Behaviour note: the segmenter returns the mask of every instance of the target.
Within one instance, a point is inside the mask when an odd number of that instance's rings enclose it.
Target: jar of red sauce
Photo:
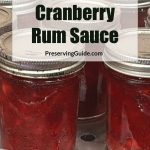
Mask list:
[[[0,5],[7,8],[11,8],[13,12],[13,17],[15,17],[17,21],[17,24],[13,25],[13,28],[17,26],[18,30],[19,29],[25,28],[38,27],[38,24],[39,26],[37,19],[36,21],[35,12],[35,8],[39,1],[35,0],[13,0],[15,1],[9,0],[0,0]]]
[[[16,62],[12,61],[11,50],[11,34],[10,32],[1,36],[0,41],[0,49],[2,49],[0,53],[0,98],[0,110],[1,122],[0,127],[1,133],[1,148],[9,150],[74,150],[76,135],[76,127],[78,104],[79,97],[80,79],[81,71],[84,66],[84,62],[21,62]]]
[[[82,80],[79,108],[79,113],[78,117],[81,122],[82,122],[86,121],[86,123],[91,120],[92,122],[96,120],[100,120],[105,117],[105,113],[106,109],[105,101],[102,96],[103,90],[102,91],[103,73],[103,63],[100,55],[99,57],[92,59],[94,60],[88,58],[86,64],[84,68],[84,73],[82,76],[81,80]],[[120,10],[116,8],[116,15],[113,23],[108,24],[105,19],[104,21],[100,20],[93,21],[91,20],[87,21],[83,20],[78,21],[78,20],[74,21],[74,20],[69,21],[65,20],[63,21],[59,21],[59,25],[56,20],[55,22],[54,20],[48,21],[44,21],[42,22],[44,27],[50,27],[64,29],[62,30],[70,31],[71,28],[76,27],[81,31],[86,30],[88,31],[93,30],[111,30],[120,28]],[[109,7],[110,5],[111,4],[105,1],[94,1],[90,0],[86,1],[75,0],[77,1],[69,0],[59,0],[57,1],[46,3],[44,4],[48,6],[53,8],[58,7],[62,8],[67,7],[73,7],[71,6],[76,5],[79,7],[84,8],[88,7],[89,8]],[[104,46],[104,44],[100,43],[89,43],[85,44],[85,51],[92,52],[103,52]]]
[[[0,7],[0,35],[1,35],[6,32],[11,31],[11,27],[12,29],[11,24],[12,20],[11,17],[12,19],[11,11],[10,10],[6,8]]]
[[[128,55],[131,51],[129,53],[125,53],[123,48],[120,44],[120,50],[116,52],[116,49],[110,49],[110,45],[107,47],[104,59],[108,58],[112,61],[105,61],[105,72],[107,76],[107,82],[108,104],[108,129],[107,144],[109,150],[149,150],[150,146],[150,141],[149,143],[150,135],[150,128],[149,130],[150,122],[150,56],[150,51],[149,47],[150,47],[149,41],[150,37],[150,32],[147,30],[142,30],[142,29],[136,32],[128,32],[131,36],[136,33],[138,34],[138,57],[134,57],[133,55]]]

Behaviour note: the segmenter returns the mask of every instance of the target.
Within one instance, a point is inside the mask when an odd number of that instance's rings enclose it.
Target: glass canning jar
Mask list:
[[[79,96],[80,81],[80,77],[81,71],[84,65],[84,62],[15,62],[11,60],[11,37],[11,33],[9,32],[1,36],[0,41],[1,52],[0,53],[0,98],[0,112],[1,122],[0,127],[1,133],[1,148],[9,150],[36,150],[34,149],[43,150],[74,150],[76,134],[76,130],[77,112]]]
[[[96,57],[93,60],[91,56],[90,61],[88,57],[86,64],[84,68],[84,72],[81,79],[82,81],[80,98],[79,109],[79,114],[78,116],[80,121],[82,122],[86,121],[87,122],[90,120],[94,121],[98,119],[104,118],[105,114],[105,102],[103,99],[102,95],[103,91],[102,92],[103,72],[103,63],[100,56]],[[59,25],[56,21],[53,20],[49,21],[44,21],[42,22],[44,27],[50,27],[59,28],[65,30],[70,31],[71,28],[76,27],[81,31],[84,30],[88,30],[86,31],[93,30],[100,30],[104,29],[109,30],[116,29],[120,28],[120,10],[116,8],[116,15],[114,20],[113,23],[108,24],[106,20],[102,21],[99,20],[95,21],[91,20],[87,21],[83,20],[77,21],[79,20],[73,21],[59,21]],[[50,2],[45,4],[52,7],[59,7],[63,8],[67,6],[67,7],[71,7],[74,5],[79,5],[77,6],[83,8],[87,7],[91,8],[98,7],[109,7],[110,3],[104,1],[106,0],[98,1],[94,1],[90,0],[86,1],[75,0],[77,1],[71,0],[59,0],[57,1]],[[104,44],[98,43],[87,43],[89,44],[85,44],[85,51],[91,52],[103,52],[104,46]]]
[[[106,49],[104,59],[109,57],[111,61],[105,61],[105,72],[107,76],[107,84],[108,106],[108,129],[107,144],[109,150],[149,150],[150,146],[150,141],[149,143],[150,136],[150,132],[149,128],[150,124],[150,54],[150,41],[149,43],[150,35],[150,31],[141,29],[137,31],[138,35],[138,57],[134,57],[128,53],[127,52],[125,56],[124,50],[122,46],[120,46],[120,50],[115,53],[115,49],[110,49],[110,44],[108,49]],[[129,32],[130,36],[135,33]],[[119,61],[112,61],[117,60]]]
[[[11,24],[12,20],[11,17],[12,19],[11,12],[10,10],[6,8],[0,7],[0,35],[1,35],[6,32],[11,31]]]

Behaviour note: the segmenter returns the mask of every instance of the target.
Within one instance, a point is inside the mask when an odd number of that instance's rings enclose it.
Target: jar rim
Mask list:
[[[12,58],[12,52],[11,48],[3,46],[5,45],[4,42],[6,40],[12,36],[12,32],[8,32],[0,36],[0,69],[10,74],[21,77],[36,78],[56,78],[65,76],[70,75],[77,72],[83,68],[85,63],[83,59],[79,61],[66,61],[66,62],[62,60],[60,61],[43,61],[13,61]],[[12,43],[12,40],[8,41],[8,42]],[[7,44],[8,46],[8,43]]]
[[[110,44],[109,47],[106,43],[106,50],[105,48],[103,59],[106,65],[112,69],[123,74],[124,74],[137,77],[150,78],[150,51],[146,52],[139,52],[139,56],[137,57],[126,55],[120,52],[118,54],[118,50],[116,53],[114,49],[110,49]],[[138,36],[138,43],[139,43],[141,36],[138,35],[146,35],[150,36],[150,31],[146,29],[140,29],[136,30],[132,29],[129,30],[127,29],[122,31],[123,35],[127,34],[131,35],[133,34],[137,34]],[[143,40],[142,38],[141,41]],[[146,40],[146,37],[145,38]]]
[[[18,77],[26,78],[43,79],[56,78],[68,76],[76,73],[83,69],[83,68],[85,64],[85,62],[84,61],[81,61],[74,63],[74,65],[64,68],[60,69],[53,70],[41,71],[35,71],[23,70],[19,70],[15,68],[11,68],[10,66],[6,66],[5,64],[0,64],[0,70],[1,70],[5,72]]]

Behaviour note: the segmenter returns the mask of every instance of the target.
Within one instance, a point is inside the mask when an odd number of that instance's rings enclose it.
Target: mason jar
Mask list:
[[[101,56],[96,57],[92,61],[91,57],[89,61],[88,57],[84,69],[84,73],[81,78],[82,81],[80,98],[79,109],[79,116],[78,114],[79,121],[83,122],[89,120],[93,121],[98,120],[100,120],[105,117],[105,100],[103,100],[102,93],[103,71]],[[120,10],[116,8],[116,16],[113,23],[108,24],[105,19],[104,21],[98,20],[94,21],[90,20],[89,21],[81,20],[76,20],[78,21],[73,20],[69,21],[67,20],[59,21],[59,25],[56,20],[46,21],[42,21],[43,28],[44,27],[50,27],[59,28],[68,31],[70,31],[71,28],[76,27],[81,31],[84,30],[90,31],[91,30],[105,30],[103,29],[110,30],[120,28]],[[90,7],[88,8],[99,7],[109,7],[110,3],[105,3],[105,1],[85,1],[75,0],[77,1],[69,0],[66,1],[64,0],[53,1],[43,3],[48,7],[54,7],[52,8],[58,7],[63,8],[67,6],[68,7],[73,7],[71,6],[76,5],[79,7],[83,8]],[[92,52],[103,52],[104,46],[104,44],[100,43],[86,43],[85,46],[85,51]]]
[[[136,34],[138,35],[138,58],[131,51],[126,52],[123,46],[121,44],[118,50],[114,46],[112,50],[111,44],[107,46],[104,57],[105,63],[105,71],[107,79],[107,83],[108,113],[108,124],[107,145],[109,150],[148,150],[150,146],[150,141],[149,143],[150,134],[149,136],[150,131],[149,127],[150,123],[150,56],[150,41],[149,43],[150,35],[150,30],[139,29],[138,31],[130,31],[123,35],[127,34],[131,37]],[[106,61],[107,59],[112,61]]]
[[[12,21],[12,17],[11,12],[10,10],[6,8],[0,7],[0,35],[1,35],[6,32],[11,31],[12,27],[11,26],[12,22],[11,24]]]
[[[74,150],[76,135],[76,126],[78,105],[80,86],[80,76],[82,73],[82,69],[84,66],[84,62],[78,61],[80,62],[51,62],[45,62],[37,61],[32,62],[24,61],[12,61],[12,33],[8,32],[0,37],[0,47],[1,51],[0,54],[0,98],[0,112],[1,120],[0,124],[1,144],[1,148],[9,150],[31,150],[35,149],[42,150]],[[23,38],[22,36],[19,37]]]
[[[39,24],[37,20],[36,19],[36,15],[35,17],[36,11],[35,13],[35,8],[39,1],[37,0],[20,0],[22,1],[17,0],[11,1],[13,0],[0,0],[0,6],[7,7],[5,8],[10,8],[13,12],[13,17],[15,17],[17,21],[17,22],[13,28],[17,26],[18,29],[26,28],[37,27],[39,26]]]

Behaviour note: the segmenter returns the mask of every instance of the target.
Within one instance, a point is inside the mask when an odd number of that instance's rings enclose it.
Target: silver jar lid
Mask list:
[[[105,64],[111,68],[112,69],[120,73],[131,76],[143,78],[150,78],[150,30],[142,29],[137,30],[130,30],[129,32],[126,30],[123,31],[123,36],[128,38],[133,36],[136,35],[138,39],[138,56],[137,56],[134,54],[132,54],[132,50],[124,50],[127,48],[124,48],[123,44],[119,46],[119,49],[114,46],[111,46],[111,44],[107,44],[106,47],[103,58],[105,62]]]
[[[12,34],[13,33],[10,32],[6,33],[1,36],[0,37],[0,69],[7,73],[12,74],[16,76],[32,78],[54,78],[63,77],[67,75],[70,75],[76,72],[77,72],[83,68],[85,63],[83,60],[76,62],[78,61],[48,61],[43,62],[41,61],[12,61]]]
[[[11,27],[12,29],[11,24],[12,24],[11,21],[12,23],[12,18],[11,11],[10,10],[6,8],[0,7],[0,35],[1,35],[6,32],[11,31]]]

